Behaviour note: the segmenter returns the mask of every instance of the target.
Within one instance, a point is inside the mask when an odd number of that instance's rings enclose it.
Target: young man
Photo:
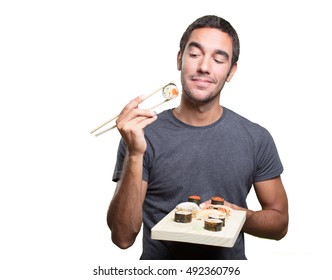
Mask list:
[[[288,205],[287,198],[280,175],[283,170],[273,139],[267,130],[220,105],[220,93],[225,83],[230,81],[236,71],[239,54],[239,40],[236,32],[228,22],[216,16],[204,16],[191,24],[182,36],[177,59],[177,68],[181,73],[182,93],[180,107],[165,111],[157,116],[154,112],[137,108],[145,97],[137,97],[124,108],[117,120],[117,127],[122,135],[113,180],[118,183],[108,211],[107,220],[112,233],[112,241],[121,248],[128,248],[133,244],[143,222],[143,251],[140,259],[246,259],[244,244],[244,232],[259,237],[279,240],[285,236],[288,226]],[[205,200],[216,194],[225,198],[225,204],[232,208],[246,211],[246,222],[233,248],[200,245],[178,242],[159,241],[151,239],[151,228],[157,223],[179,203],[187,200],[188,195],[198,194]],[[247,209],[246,197],[253,185],[262,208],[259,212]]]

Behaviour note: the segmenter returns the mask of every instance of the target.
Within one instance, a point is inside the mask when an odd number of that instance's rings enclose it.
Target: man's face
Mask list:
[[[229,35],[217,29],[209,28],[200,28],[194,30],[189,38],[183,54],[179,53],[178,56],[178,69],[181,70],[181,78],[183,91],[191,100],[202,103],[206,103],[218,97],[226,81],[230,81],[236,70],[236,64],[231,69],[232,51],[232,40]]]

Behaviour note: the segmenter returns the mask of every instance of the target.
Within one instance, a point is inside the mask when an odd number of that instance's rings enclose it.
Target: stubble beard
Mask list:
[[[188,86],[186,81],[182,74],[181,76],[182,87],[182,90],[184,95],[189,99],[191,103],[199,105],[204,105],[210,103],[220,96],[221,91],[223,88],[226,82],[227,81],[223,81],[220,88],[210,92],[203,98],[198,99],[198,98],[195,97],[193,93]]]

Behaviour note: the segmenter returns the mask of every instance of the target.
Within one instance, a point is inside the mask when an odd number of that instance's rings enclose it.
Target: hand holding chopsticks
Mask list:
[[[171,82],[157,89],[151,93],[142,95],[140,97],[143,101],[147,99],[159,91],[162,90],[163,97],[166,99],[150,108],[150,110],[154,109],[159,106],[178,96],[179,93],[177,88],[175,84]],[[114,120],[120,115],[118,114],[101,124],[95,128],[90,132],[92,134]],[[95,134],[95,136],[98,136],[106,132],[111,130],[117,126],[115,125],[114,125],[109,128],[103,130]]]

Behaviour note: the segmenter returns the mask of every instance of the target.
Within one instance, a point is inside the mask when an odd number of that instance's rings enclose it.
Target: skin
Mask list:
[[[176,117],[188,124],[195,126],[201,126],[208,125],[220,118],[222,111],[220,104],[220,93],[225,83],[230,81],[237,69],[237,65],[231,65],[232,45],[231,38],[226,34],[216,29],[206,28],[193,30],[183,54],[178,53],[177,64],[178,70],[181,70],[181,80],[183,88],[183,93],[180,106],[173,111]]]
[[[181,79],[183,90],[180,106],[173,110],[174,115],[183,122],[195,126],[203,126],[208,125],[218,120],[223,113],[223,109],[220,105],[220,93],[225,83],[231,81],[238,65],[231,65],[232,53],[232,41],[228,34],[212,28],[201,28],[193,31],[183,53],[178,52],[177,61],[177,67],[181,72]],[[147,182],[142,180],[143,156],[147,146],[144,136],[144,128],[155,121],[157,117],[155,113],[147,110],[139,109],[138,105],[145,99],[141,96],[134,99],[123,109],[117,120],[117,127],[127,145],[128,149],[124,164],[124,173],[117,186],[107,214],[107,221],[112,233],[112,241],[121,248],[128,248],[134,243],[142,224],[142,208],[147,189]],[[255,236],[278,240],[286,235],[288,227],[288,205],[287,196],[280,176],[272,179],[255,183],[254,188],[262,209],[258,211],[245,209],[226,201],[224,204],[234,209],[246,211],[247,218],[243,228],[244,232]]]

